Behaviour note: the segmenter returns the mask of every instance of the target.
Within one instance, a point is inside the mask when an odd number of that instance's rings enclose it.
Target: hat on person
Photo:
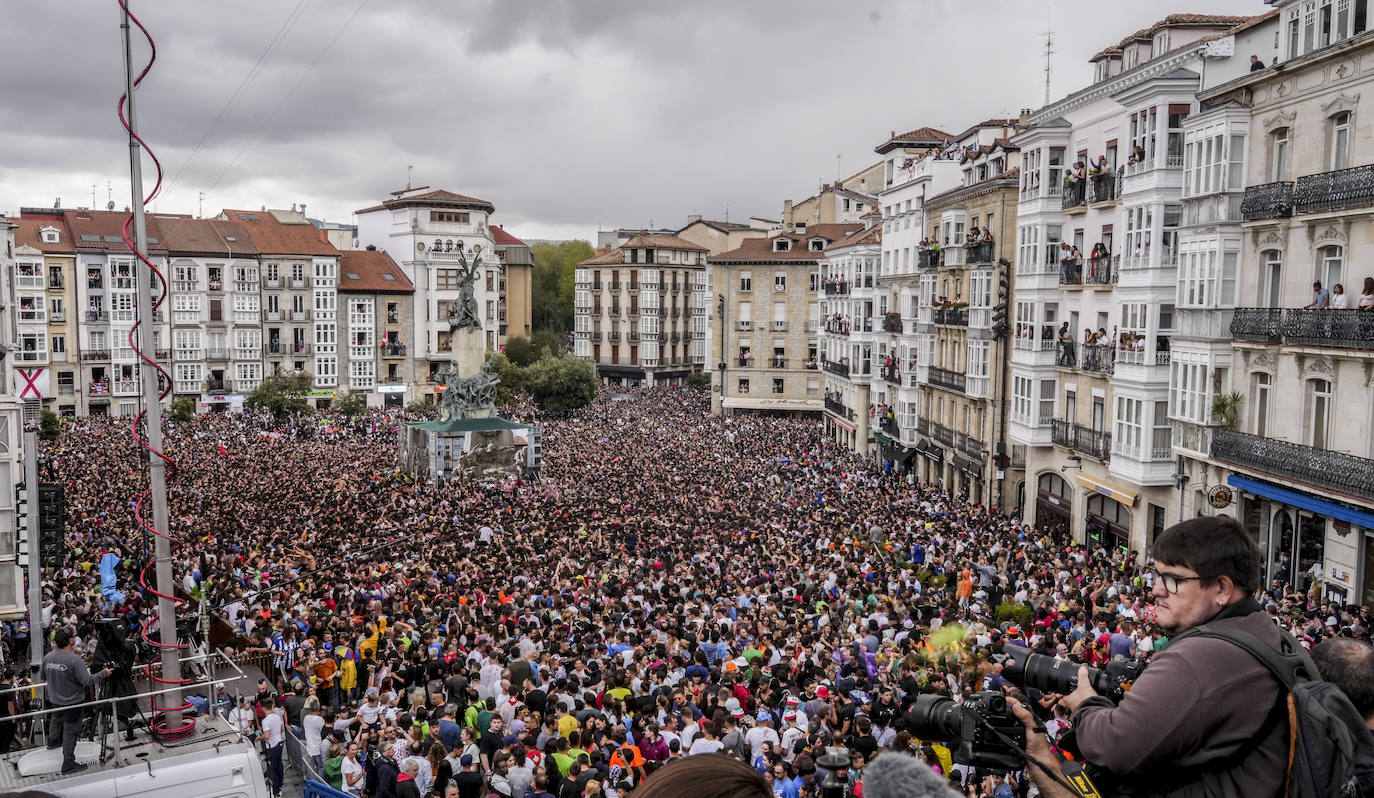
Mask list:
[[[816,693],[817,697],[821,699],[830,699],[830,692],[826,686],[823,685],[817,688]]]
[[[743,718],[746,714],[742,708],[737,707],[730,712],[732,718],[738,719]]]
[[[473,759],[472,755],[465,754],[460,757],[460,766],[465,768],[470,767],[473,763]]]
[[[795,707],[800,704],[800,697],[793,695],[788,695],[786,699],[787,706]]]
[[[793,721],[797,719],[797,712],[794,710],[790,710],[785,712],[783,717],[785,721]]]
[[[770,713],[766,711],[761,711],[757,713],[755,720],[758,722],[772,722],[772,717]]]

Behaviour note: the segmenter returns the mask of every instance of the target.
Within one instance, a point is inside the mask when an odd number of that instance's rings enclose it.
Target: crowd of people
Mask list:
[[[1115,658],[1148,659],[1168,644],[1148,600],[1155,575],[1141,552],[1087,548],[1043,534],[1015,517],[882,471],[827,439],[814,419],[710,415],[707,394],[684,386],[634,390],[629,401],[603,392],[590,407],[544,423],[543,480],[433,485],[397,471],[394,441],[405,413],[374,410],[352,420],[339,416],[212,415],[167,427],[167,448],[178,464],[169,489],[178,575],[194,609],[203,601],[235,630],[235,651],[270,664],[268,678],[253,689],[212,697],[208,706],[263,745],[272,789],[282,789],[282,740],[295,733],[323,779],[352,796],[596,798],[654,794],[655,773],[682,767],[676,761],[716,753],[743,762],[767,795],[816,796],[825,778],[839,779],[855,795],[874,756],[886,751],[913,756],[968,795],[1023,796],[1032,788],[1020,773],[989,774],[952,762],[951,749],[907,721],[918,694],[1001,690],[1024,699],[1051,731],[1069,726],[1069,717],[1053,696],[1007,683],[1000,671],[1008,643],[1100,666]],[[144,462],[120,419],[72,419],[42,453],[43,480],[66,488],[68,555],[45,579],[44,633],[66,627],[86,642],[97,617],[122,617],[133,630],[151,611],[137,578],[151,544],[137,531],[131,510],[144,482]],[[1315,581],[1304,589],[1276,582],[1258,595],[1277,622],[1311,645],[1329,636],[1369,640],[1368,608],[1328,604]],[[829,745],[847,749],[849,767],[827,770],[817,763]],[[116,555],[115,584],[102,584],[99,561],[107,552]],[[18,625],[5,626],[6,642],[19,657],[26,647]],[[533,406],[504,408],[507,417],[537,418]]]

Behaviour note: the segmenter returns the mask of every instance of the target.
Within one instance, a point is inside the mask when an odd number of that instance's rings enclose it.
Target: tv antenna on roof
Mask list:
[[[1051,72],[1052,68],[1051,55],[1056,52],[1053,48],[1053,31],[1050,23],[1051,7],[1047,4],[1047,30],[1039,35],[1045,37],[1045,64],[1044,68],[1045,82],[1044,105],[1048,107],[1051,97]]]

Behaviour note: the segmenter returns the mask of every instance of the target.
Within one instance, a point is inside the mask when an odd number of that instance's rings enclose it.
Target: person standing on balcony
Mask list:
[[[1332,294],[1327,305],[1329,309],[1337,309],[1344,310],[1350,308],[1349,297],[1345,292],[1342,284],[1338,283],[1332,287]]]
[[[1313,301],[1303,308],[1327,309],[1329,307],[1330,297],[1329,291],[1323,288],[1321,281],[1314,281],[1313,286],[1314,296]]]
[[[1357,308],[1362,311],[1367,311],[1374,310],[1374,277],[1365,277],[1361,295],[1358,301]]]

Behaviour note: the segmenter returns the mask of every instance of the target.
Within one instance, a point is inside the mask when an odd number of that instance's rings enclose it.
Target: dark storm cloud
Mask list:
[[[404,184],[409,163],[417,181],[491,199],[505,225],[528,237],[590,233],[598,225],[676,225],[688,213],[777,216],[783,198],[803,198],[840,169],[848,174],[877,159],[871,150],[890,132],[928,124],[954,132],[980,120],[1041,103],[1045,5],[1020,2],[845,2],[589,0],[371,0],[308,76],[307,69],[358,6],[358,0],[311,0],[158,208],[195,212],[198,192],[207,191],[205,210],[308,202],[311,213],[339,221]],[[122,86],[117,6],[112,1],[76,3],[6,2],[0,44],[7,122],[0,130],[0,211],[28,204],[89,204],[93,182],[101,205],[111,180],[117,205],[127,204],[127,154],[112,109]],[[138,98],[140,124],[170,173],[177,173],[300,0],[221,3],[138,0],[133,5],[158,40],[159,60]],[[1087,81],[1089,54],[1170,11],[1261,13],[1260,0],[1200,0],[1169,10],[1077,0],[1054,5],[1056,97]]]

